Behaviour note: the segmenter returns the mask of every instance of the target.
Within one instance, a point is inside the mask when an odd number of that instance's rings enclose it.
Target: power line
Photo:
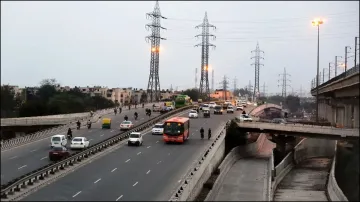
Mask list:
[[[202,27],[202,33],[196,36],[196,37],[200,37],[202,38],[202,42],[194,46],[196,47],[201,45],[201,74],[199,90],[200,97],[204,99],[204,100],[208,100],[210,97],[210,93],[208,76],[209,58],[209,47],[211,46],[215,47],[215,45],[211,44],[209,41],[210,37],[216,38],[215,35],[210,34],[209,32],[209,28],[217,29],[216,28],[216,27],[208,22],[207,13],[208,12],[205,12],[205,16],[203,20],[203,23],[195,27],[198,28]]]
[[[279,76],[282,76],[282,79],[277,81],[280,82],[281,82],[282,90],[282,97],[284,97],[285,99],[287,92],[287,87],[289,87],[291,86],[287,83],[291,81],[287,77],[292,75],[286,73],[286,68],[284,68],[284,70],[283,74],[279,74]]]
[[[146,24],[146,28],[147,30],[151,29],[151,35],[147,36],[146,39],[148,43],[150,40],[151,46],[151,51],[150,70],[148,84],[147,91],[150,95],[150,101],[152,102],[155,97],[155,101],[159,101],[160,97],[160,92],[159,69],[159,60],[160,44],[160,40],[166,40],[160,36],[160,30],[165,28],[161,26],[160,19],[167,19],[161,15],[160,9],[158,1],[157,0],[153,11],[153,12],[145,14],[147,18],[152,20],[151,24]]]

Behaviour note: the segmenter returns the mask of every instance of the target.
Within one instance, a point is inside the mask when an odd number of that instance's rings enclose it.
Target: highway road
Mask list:
[[[213,132],[213,139],[216,132],[221,128],[218,127],[241,112],[237,112],[233,114],[215,115],[211,114],[211,118],[204,118],[192,119],[190,123],[190,138],[183,144],[165,144],[162,140],[162,136],[151,135],[148,131],[144,137],[144,144],[139,147],[131,147],[124,145],[108,154],[85,165],[22,199],[26,201],[83,201],[87,200],[92,201],[140,201],[167,200],[171,195],[173,191],[179,184],[190,167],[198,158],[211,141],[205,139],[201,141],[199,130],[202,126],[206,131],[210,127]],[[181,116],[188,116],[185,113]]]
[[[51,149],[50,148],[50,137],[37,141],[5,151],[1,152],[1,184],[5,184],[15,178],[39,168],[46,165],[50,163],[48,157],[48,153]],[[93,123],[91,130],[87,129],[87,127],[83,127],[79,130],[73,130],[73,136],[82,136],[87,137],[91,144],[95,144],[103,140],[116,135],[119,131],[119,125],[124,119],[125,114],[127,114],[130,120],[136,125],[138,125],[148,120],[150,118],[145,115],[145,110],[142,108],[127,110],[129,109],[123,109],[122,113],[115,116],[114,113],[109,114],[104,116],[112,119],[112,129],[101,129],[101,118],[97,123]],[[137,121],[134,121],[134,117],[133,115],[135,111],[138,111],[139,116]],[[160,115],[159,113],[152,113],[152,117]],[[59,134],[62,134],[66,135],[66,132],[65,132]],[[68,141],[68,145],[71,143]]]

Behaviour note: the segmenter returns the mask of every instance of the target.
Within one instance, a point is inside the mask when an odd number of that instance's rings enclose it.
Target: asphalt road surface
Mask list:
[[[211,127],[213,135],[212,139],[219,130],[219,126],[240,113],[239,111],[234,114],[215,115],[211,114],[211,118],[205,118],[191,119],[190,124],[190,138],[183,144],[165,144],[162,140],[162,135],[152,135],[148,132],[144,137],[144,144],[138,147],[125,145],[114,151],[70,173],[54,182],[22,199],[26,201],[133,201],[168,200],[174,190],[179,184],[190,167],[199,157],[212,140],[201,140],[199,130],[202,126],[206,131]],[[182,115],[187,117],[187,113]]]
[[[37,141],[5,151],[1,152],[1,184],[5,184],[15,178],[39,168],[46,165],[50,163],[48,156],[48,152],[51,150],[50,145],[50,137]],[[73,137],[80,136],[86,137],[90,141],[90,145],[95,144],[99,142],[115,135],[119,132],[119,125],[124,119],[125,114],[128,115],[130,121],[134,122],[135,126],[147,121],[149,117],[145,115],[145,109],[141,108],[128,110],[123,108],[122,113],[115,116],[114,113],[108,115],[104,115],[102,118],[108,117],[112,119],[112,129],[101,129],[101,118],[97,123],[93,123],[90,131],[86,126],[81,128],[80,130],[73,130]],[[134,120],[134,115],[133,115],[135,111],[138,111],[139,116],[137,121]],[[154,117],[160,115],[159,113],[152,113],[151,117]],[[66,135],[67,132],[59,133]],[[68,140],[68,147],[70,143]]]

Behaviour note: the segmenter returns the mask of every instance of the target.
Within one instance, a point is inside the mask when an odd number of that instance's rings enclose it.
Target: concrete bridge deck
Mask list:
[[[311,158],[305,160],[298,165],[295,166],[284,178],[277,187],[275,192],[273,201],[328,201],[326,192],[328,175],[331,167],[332,158]]]
[[[298,124],[276,124],[272,123],[254,122],[238,122],[238,126],[242,129],[247,130],[247,132],[255,132],[275,134],[283,134],[295,136],[310,137],[314,138],[337,139],[359,139],[359,129],[338,128],[326,126],[318,126]]]

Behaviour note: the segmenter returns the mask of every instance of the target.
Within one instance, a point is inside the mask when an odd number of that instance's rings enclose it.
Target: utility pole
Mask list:
[[[265,81],[262,87],[263,89],[261,90],[263,90],[262,94],[264,94],[261,96],[266,97],[266,90],[267,86],[265,85]]]
[[[337,75],[338,63],[337,59],[338,57],[341,58],[343,57],[341,56],[335,56],[335,78]]]
[[[195,89],[197,89],[197,70],[199,69],[195,68]]]
[[[348,59],[347,55],[349,52],[348,53],[348,48],[351,49],[351,47],[349,46],[345,46],[345,63],[344,72],[348,71],[347,70],[347,59]],[[345,75],[346,77],[346,72]]]
[[[202,33],[198,35],[196,35],[196,37],[200,37],[202,38],[202,42],[194,46],[196,47],[200,46],[202,47],[201,52],[201,75],[199,91],[200,97],[205,100],[208,100],[210,96],[209,82],[208,77],[209,57],[209,48],[210,46],[215,47],[217,47],[216,46],[208,42],[211,36],[214,40],[216,37],[208,32],[210,27],[214,29],[216,29],[217,28],[213,25],[209,24],[207,16],[207,12],[205,12],[205,16],[202,24],[199,25],[194,28],[202,28]]]
[[[290,85],[288,85],[288,81],[289,83],[290,81],[287,77],[292,75],[286,73],[286,68],[284,68],[284,70],[283,74],[279,74],[279,76],[282,76],[281,80],[278,80],[278,82],[281,82],[282,90],[282,97],[286,98],[287,94],[286,96],[287,92],[287,87],[290,87]]]
[[[214,69],[212,69],[212,74],[211,87],[213,93],[214,91]]]
[[[147,25],[145,26],[147,30],[151,29],[151,35],[150,35],[146,37],[146,41],[151,43],[151,54],[150,67],[150,71],[147,90],[148,94],[150,94],[150,100],[152,103],[154,99],[154,97],[157,102],[160,98],[160,92],[159,69],[159,60],[160,46],[160,42],[161,40],[165,40],[167,39],[161,37],[160,34],[160,30],[163,29],[167,29],[163,27],[162,28],[160,21],[162,19],[168,19],[161,15],[160,9],[158,1],[157,0],[153,11],[153,12],[145,14],[147,18],[152,20],[153,21],[149,24],[145,24]]]
[[[328,73],[328,80],[330,80],[331,76],[331,62],[329,62]]]
[[[249,83],[247,87],[246,88],[249,94],[249,96],[252,96],[253,89],[253,85],[251,84],[251,80],[249,80]]]
[[[357,50],[358,42],[357,44],[358,37],[355,37],[355,53],[354,62],[354,66],[358,65],[357,64]]]
[[[251,51],[251,53],[255,53],[255,56],[251,57],[251,59],[255,59],[255,63],[250,64],[255,66],[255,80],[253,96],[253,101],[255,100],[255,96],[257,97],[259,95],[260,91],[259,86],[260,88],[259,82],[259,78],[260,68],[261,64],[262,66],[264,65],[260,63],[261,58],[262,59],[264,59],[261,55],[262,52],[264,55],[264,51],[260,50],[259,45],[259,43],[257,43],[256,48],[255,50]]]
[[[300,85],[299,93],[299,97],[303,97],[303,94],[302,85]]]
[[[229,88],[229,82],[227,77],[226,76],[225,74],[223,78],[223,79],[220,83],[221,87],[223,91],[223,96],[224,100],[227,100],[227,91]]]
[[[322,79],[322,83],[324,83],[325,73],[325,68],[323,68],[323,70],[322,75],[323,73]]]

